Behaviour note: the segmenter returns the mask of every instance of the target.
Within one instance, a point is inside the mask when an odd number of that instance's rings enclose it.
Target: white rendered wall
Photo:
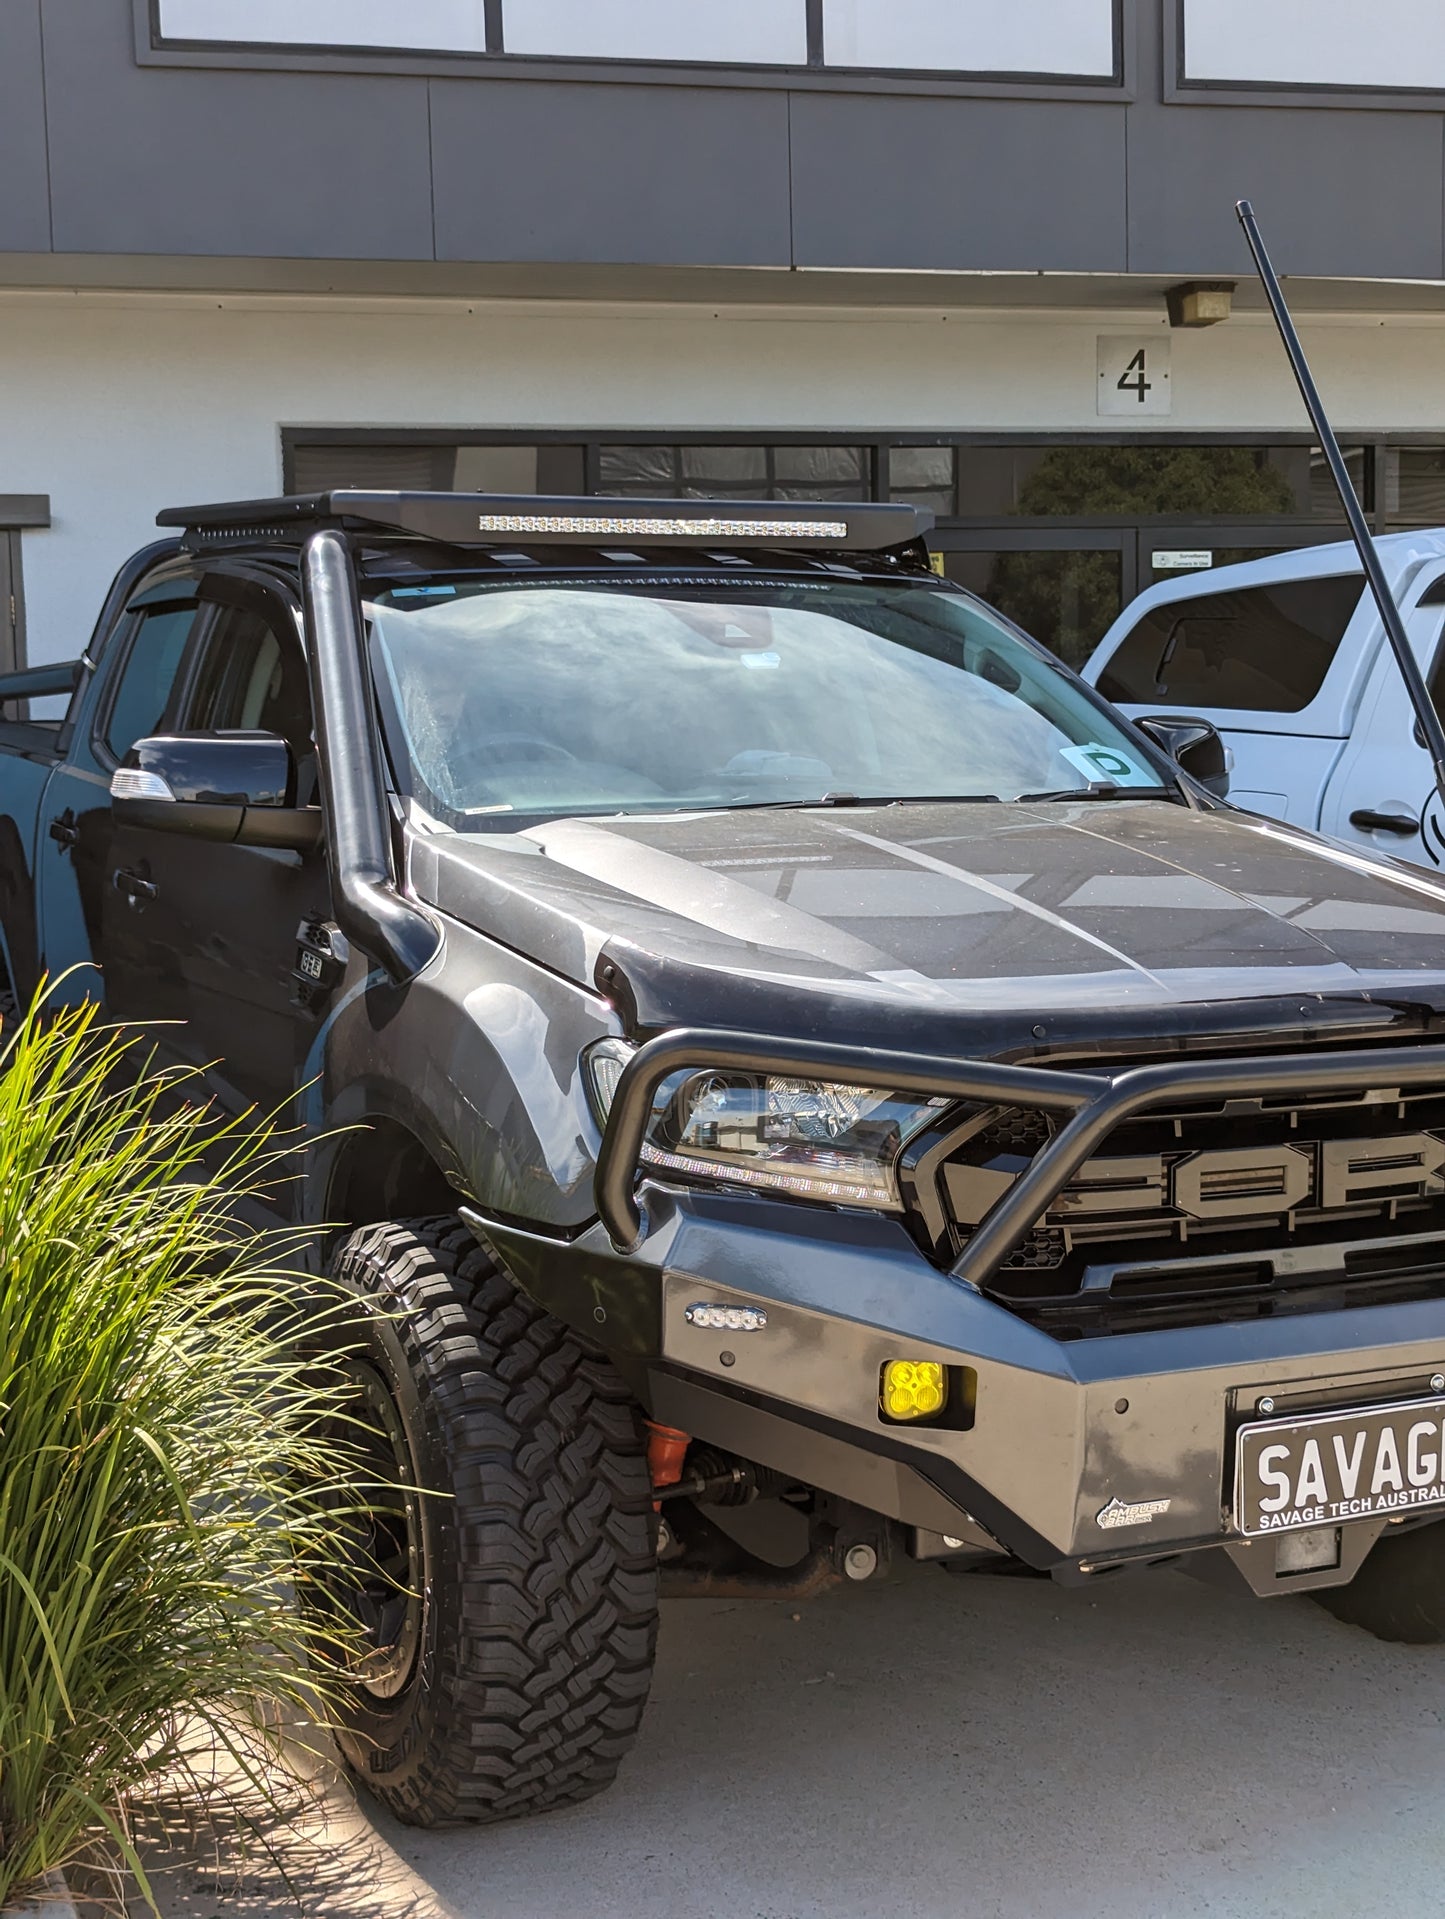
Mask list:
[[[55,525],[22,537],[31,660],[73,657],[87,639],[104,587],[122,558],[154,535],[153,514],[162,505],[264,494],[280,488],[282,424],[648,430],[956,431],[1119,431],[1096,413],[1097,334],[1163,333],[1156,311],[1067,314],[593,307],[565,304],[16,293],[0,295],[0,493],[50,494]],[[1445,320],[1319,320],[1304,330],[1320,383],[1341,429],[1445,432]],[[1143,423],[1161,430],[1302,431],[1305,423],[1269,323],[1252,315],[1206,331],[1172,334],[1172,417]]]

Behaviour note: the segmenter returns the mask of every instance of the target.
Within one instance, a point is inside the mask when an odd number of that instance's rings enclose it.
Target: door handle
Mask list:
[[[154,883],[127,869],[117,869],[112,876],[112,885],[134,905],[143,900],[155,900],[158,896],[158,889]]]
[[[51,820],[48,827],[48,836],[61,847],[71,847],[76,845],[80,838],[80,831],[68,810],[67,812]]]
[[[1418,820],[1411,815],[1365,808],[1352,812],[1349,817],[1351,824],[1360,830],[1369,831],[1385,831],[1404,837],[1415,836],[1420,831]]]

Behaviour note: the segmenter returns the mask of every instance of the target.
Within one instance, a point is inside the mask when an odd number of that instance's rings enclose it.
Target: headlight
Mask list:
[[[894,1165],[904,1146],[952,1102],[873,1088],[704,1068],[673,1074],[658,1087],[642,1152],[643,1164],[700,1179],[757,1186],[819,1200],[891,1210],[902,1209]],[[631,1049],[619,1041],[602,1041],[588,1053],[587,1061],[595,1109],[604,1124]]]

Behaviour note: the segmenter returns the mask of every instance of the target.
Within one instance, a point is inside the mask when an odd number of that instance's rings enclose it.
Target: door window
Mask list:
[[[107,754],[115,761],[121,760],[135,741],[157,731],[166,711],[197,612],[196,601],[171,601],[142,608],[99,738]]]
[[[1317,694],[1362,594],[1363,575],[1350,573],[1236,589],[1158,605],[1146,612],[1119,646],[1098,680],[1099,690],[1112,701],[1289,713],[1301,711]]]
[[[310,750],[312,729],[309,693],[304,659],[298,642],[291,635],[281,636],[266,619],[247,607],[220,609],[208,635],[187,716],[187,730],[261,730],[281,735],[297,753]]]
[[[219,608],[205,639],[203,654],[192,685],[185,722],[188,731],[227,730],[263,731],[279,735],[289,745],[296,772],[295,805],[306,806],[317,802],[319,770],[314,744],[309,686],[304,655],[294,631],[278,627],[250,608]]]

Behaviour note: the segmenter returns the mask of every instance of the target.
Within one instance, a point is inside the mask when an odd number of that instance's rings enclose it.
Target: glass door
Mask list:
[[[1137,552],[1133,529],[1028,528],[1015,525],[937,529],[928,540],[938,568],[948,577],[982,597],[1074,668],[1082,666],[1108,627],[1137,589]]]
[[[1139,527],[1136,537],[1137,592],[1185,574],[1263,558],[1308,546],[1332,543],[1348,537],[1347,528],[1313,523],[1273,524],[1198,521],[1192,522],[1155,522]]]

